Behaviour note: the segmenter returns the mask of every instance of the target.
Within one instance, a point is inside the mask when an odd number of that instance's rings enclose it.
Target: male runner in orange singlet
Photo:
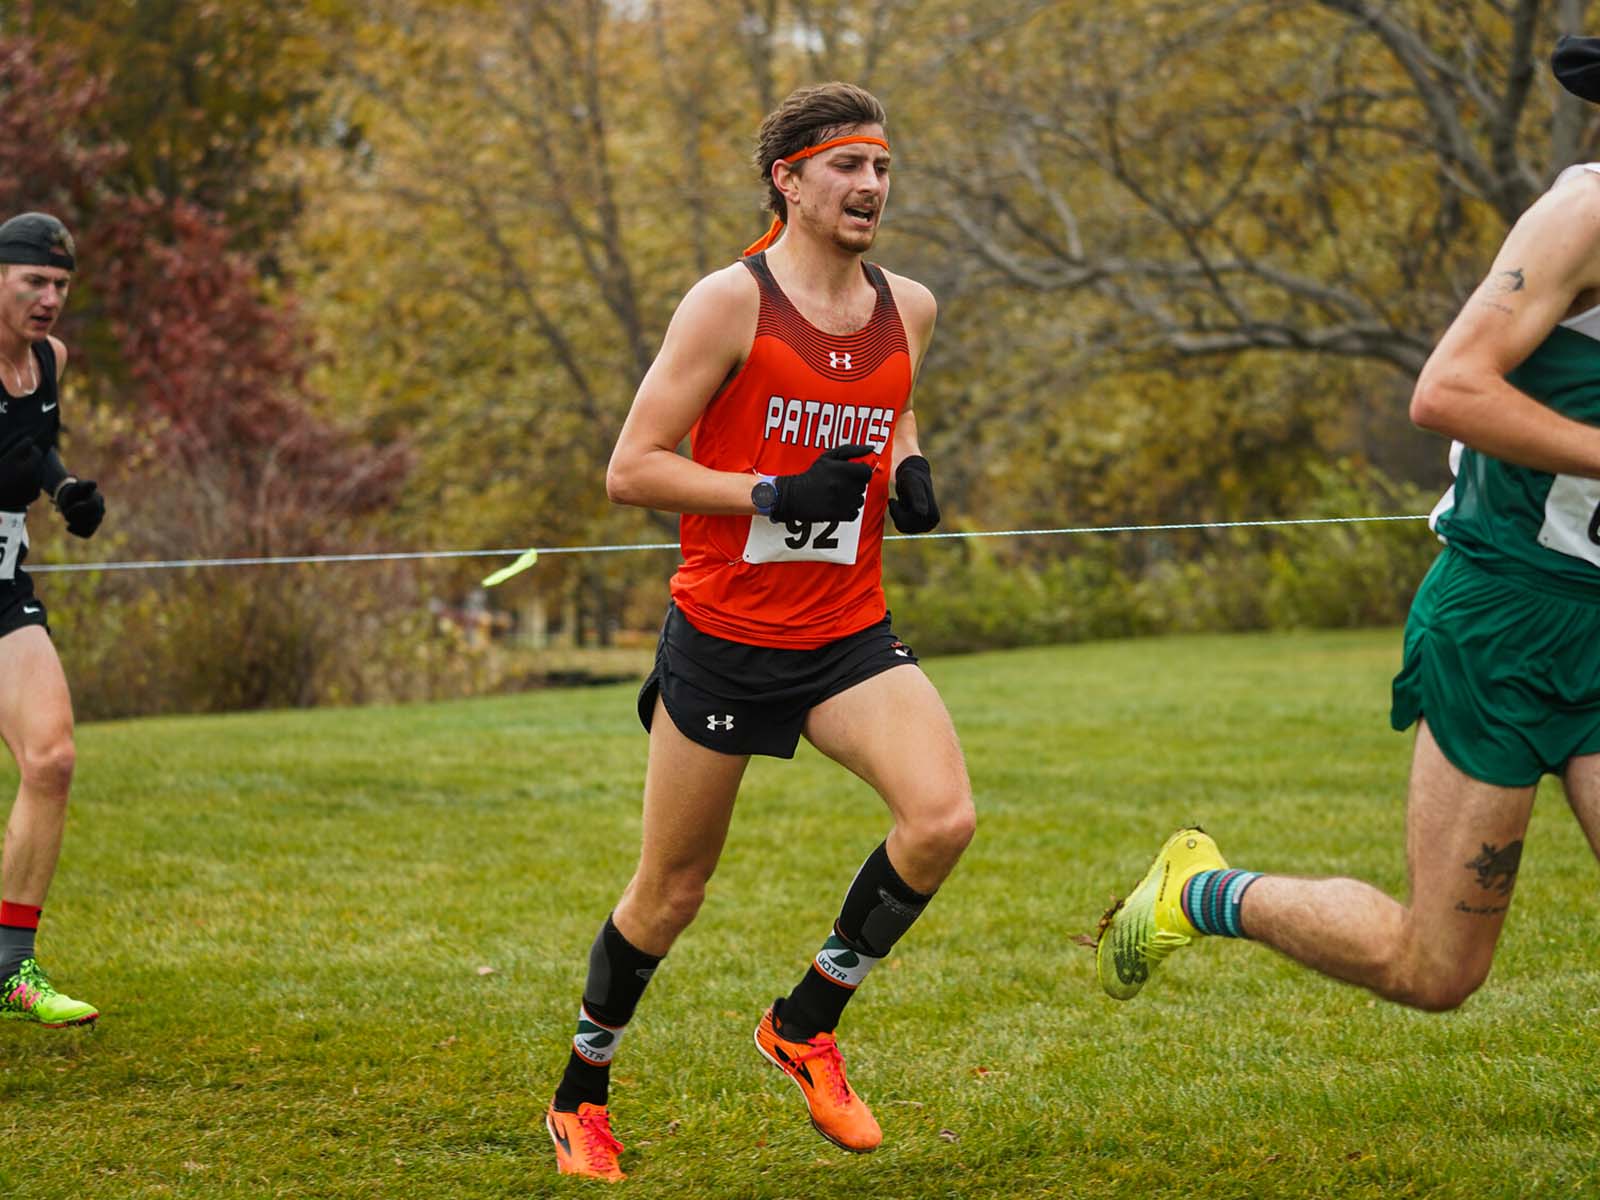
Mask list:
[[[937,305],[926,287],[865,262],[889,195],[889,155],[882,104],[858,86],[834,83],[795,91],[761,125],[756,156],[775,217],[772,230],[735,263],[700,280],[682,300],[619,436],[608,470],[607,491],[615,502],[681,513],[682,556],[653,671],[639,695],[639,714],[650,735],[640,858],[635,873],[593,944],[573,1050],[546,1119],[562,1173],[623,1179],[607,1109],[609,1067],[619,1040],[655,967],[697,913],[725,840],[739,783],[752,753],[791,758],[801,736],[879,791],[893,825],[848,886],[838,918],[797,987],[765,1012],[755,1030],[756,1047],[799,1086],[818,1132],[847,1151],[870,1152],[883,1138],[873,1114],[849,1085],[833,1031],[853,991],[918,916],[973,837],[974,811],[962,753],[942,699],[890,627],[881,581],[881,544],[886,510],[902,532],[925,532],[939,521],[929,468],[919,449],[910,393],[933,332]],[[693,457],[676,453],[688,435]]]

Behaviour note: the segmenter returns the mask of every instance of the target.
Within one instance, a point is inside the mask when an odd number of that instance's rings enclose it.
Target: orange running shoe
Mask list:
[[[841,1148],[854,1153],[868,1153],[882,1142],[882,1130],[868,1108],[847,1082],[843,1058],[832,1033],[823,1033],[804,1041],[789,1040],[778,1033],[773,1007],[768,1007],[755,1031],[755,1043],[762,1054],[796,1083],[806,1100],[812,1124],[822,1136]]]
[[[627,1178],[618,1165],[618,1156],[625,1147],[612,1135],[607,1107],[588,1103],[581,1103],[576,1113],[558,1111],[553,1105],[547,1110],[546,1125],[554,1144],[560,1173],[576,1175],[614,1182]]]

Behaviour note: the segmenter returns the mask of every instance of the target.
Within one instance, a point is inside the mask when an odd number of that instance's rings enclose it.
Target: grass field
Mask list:
[[[764,1005],[791,985],[826,931],[853,870],[887,828],[873,794],[807,749],[794,763],[756,762],[705,910],[659,972],[618,1057],[611,1103],[631,1179],[614,1194],[642,1197],[1457,1197],[1477,1199],[1597,1195],[1600,1170],[1596,867],[1554,784],[1544,787],[1495,975],[1459,1013],[1411,1014],[1301,971],[1258,946],[1214,941],[1176,955],[1138,999],[1121,1006],[1097,992],[1091,955],[1073,944],[1178,823],[1203,822],[1235,864],[1268,871],[1356,874],[1394,891],[1403,886],[1402,802],[1410,739],[1387,730],[1387,683],[1398,653],[1395,633],[1154,639],[931,661],[967,748],[980,811],[979,839],[925,916],[855,1000],[840,1032],[855,1082],[882,1119],[886,1145],[863,1159],[836,1151],[812,1133],[792,1085],[756,1055],[750,1033]],[[624,685],[435,706],[125,722],[82,728],[75,811],[40,946],[62,989],[98,1002],[105,1015],[91,1032],[0,1026],[0,1197],[529,1197],[600,1194],[605,1185],[557,1179],[541,1116],[565,1057],[590,939],[633,865],[645,744]]]

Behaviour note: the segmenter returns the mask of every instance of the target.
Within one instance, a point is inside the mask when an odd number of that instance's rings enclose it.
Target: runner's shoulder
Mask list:
[[[672,323],[677,334],[693,338],[698,343],[724,343],[742,353],[753,335],[759,311],[759,287],[748,269],[736,262],[703,277],[692,286],[680,302]]]
[[[1600,228],[1600,164],[1581,164],[1566,169],[1559,174],[1553,184],[1522,214],[1517,223],[1522,226],[1559,224],[1565,230],[1594,235]]]
[[[759,304],[759,287],[753,274],[739,262],[734,262],[703,277],[691,287],[680,304],[680,310],[692,307],[697,314],[703,312],[730,315]]]

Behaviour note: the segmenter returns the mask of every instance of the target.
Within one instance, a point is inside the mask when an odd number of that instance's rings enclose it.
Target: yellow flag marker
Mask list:
[[[493,587],[521,573],[536,563],[538,556],[537,549],[528,549],[509,565],[495,571],[484,578],[481,582],[481,587]]]

